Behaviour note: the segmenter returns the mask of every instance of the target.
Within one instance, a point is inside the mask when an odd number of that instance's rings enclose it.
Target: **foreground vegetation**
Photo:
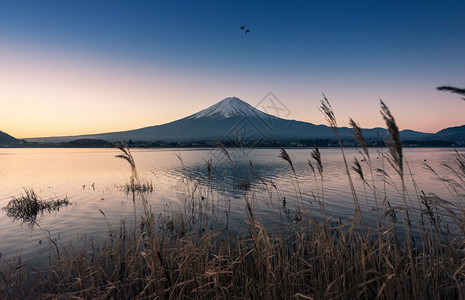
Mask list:
[[[44,200],[40,198],[32,188],[24,188],[24,195],[17,197],[13,197],[9,202],[3,209],[7,216],[15,220],[20,220],[28,225],[32,229],[36,223],[38,214],[42,215],[46,212],[50,213],[50,212],[59,210],[63,206],[67,207],[70,203],[67,197],[62,199]]]
[[[233,234],[223,227],[214,225],[217,217],[211,208],[215,203],[207,196],[199,201],[193,194],[186,202],[184,211],[168,216],[155,216],[144,196],[148,185],[139,178],[135,162],[127,145],[118,144],[121,153],[118,157],[127,161],[133,171],[126,191],[133,196],[134,205],[142,205],[144,213],[138,217],[134,214],[136,228],[109,226],[108,239],[97,244],[92,243],[81,249],[60,248],[56,243],[51,244],[57,255],[44,270],[32,270],[21,264],[19,257],[0,272],[0,294],[3,298],[107,299],[345,299],[465,299],[465,207],[465,157],[457,152],[455,163],[448,166],[454,178],[443,177],[430,167],[431,175],[443,181],[451,196],[449,201],[418,191],[412,176],[414,195],[409,195],[406,177],[411,176],[404,160],[398,128],[387,106],[381,102],[381,113],[386,123],[390,136],[383,158],[395,173],[389,175],[386,169],[373,169],[369,150],[358,125],[350,120],[363,160],[348,164],[337,130],[337,121],[326,97],[321,104],[321,108],[340,143],[350,189],[348,193],[354,202],[354,213],[349,222],[336,222],[324,215],[324,168],[318,147],[312,151],[309,167],[320,190],[312,199],[304,199],[297,193],[294,210],[286,210],[274,227],[265,227],[254,207],[262,200],[254,197],[253,188],[246,184],[243,200],[248,222],[241,233]],[[362,206],[353,183],[353,174],[360,178],[376,200],[377,224],[367,224],[362,213]],[[402,205],[392,206],[382,191],[375,186],[375,173],[383,175],[386,183],[395,184],[403,201]],[[292,158],[282,148],[279,157],[286,161],[297,180]],[[305,203],[311,200],[319,205],[319,212],[308,210]],[[219,148],[229,160],[228,149],[220,144]],[[207,162],[208,182],[211,175],[211,162]],[[277,203],[278,208],[287,203]]]

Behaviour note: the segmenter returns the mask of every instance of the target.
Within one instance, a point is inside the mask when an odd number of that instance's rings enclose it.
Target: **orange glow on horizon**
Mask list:
[[[340,126],[346,126],[349,115],[364,128],[385,127],[379,111],[380,94],[392,111],[401,129],[409,129],[426,132],[435,132],[447,127],[465,124],[465,101],[454,95],[436,92],[433,83],[426,83],[407,90],[410,85],[399,80],[362,90],[346,80],[335,79],[331,84],[327,84],[329,78],[308,77],[301,80],[290,81],[278,74],[263,78],[253,77],[243,78],[243,74],[198,73],[194,70],[181,71],[178,67],[169,68],[150,64],[143,66],[137,63],[103,60],[83,55],[65,56],[47,49],[35,50],[33,56],[26,46],[11,46],[0,49],[0,130],[18,138],[79,135],[129,130],[167,123],[187,116],[205,108],[229,96],[237,96],[254,107],[269,90],[273,91],[290,110],[292,114],[287,118],[319,124],[325,124],[324,118],[318,110],[322,90],[326,93],[335,111]]]

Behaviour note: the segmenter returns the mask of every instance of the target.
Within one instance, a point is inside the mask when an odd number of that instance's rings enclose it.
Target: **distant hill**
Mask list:
[[[0,145],[8,145],[17,143],[21,142],[19,140],[4,132],[0,131]]]
[[[67,142],[78,139],[98,139],[113,142],[120,140],[145,141],[184,142],[217,140],[224,141],[236,140],[236,130],[246,146],[259,141],[311,139],[334,139],[334,134],[331,128],[325,125],[317,125],[306,122],[284,119],[262,112],[236,97],[229,97],[201,111],[182,119],[165,124],[127,131],[67,137],[37,138],[26,140],[37,142]],[[366,140],[386,139],[387,131],[383,128],[363,129]],[[401,139],[419,140],[429,138],[432,134],[418,132],[410,130],[401,131]],[[340,127],[339,132],[342,139],[347,140],[352,139],[352,134],[350,129],[346,127]]]
[[[461,142],[465,143],[465,125],[461,125],[463,126],[450,127],[442,130],[433,135],[431,138],[435,140],[444,140],[457,142]]]
[[[64,143],[60,146],[65,147],[76,147],[80,148],[91,147],[111,147],[114,145],[112,144],[107,141],[99,139],[79,139]]]

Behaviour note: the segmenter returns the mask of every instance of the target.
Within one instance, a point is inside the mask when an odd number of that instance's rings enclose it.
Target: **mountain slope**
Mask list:
[[[265,113],[253,107],[252,106],[236,97],[228,97],[213,105],[205,109],[185,118],[185,119],[190,120],[207,118],[208,119],[216,119],[216,120],[234,117],[263,118],[267,118],[276,119],[276,117]]]
[[[10,135],[1,131],[0,132],[0,145],[5,145],[18,143],[20,141]]]
[[[432,139],[437,140],[444,140],[458,142],[465,142],[465,125],[461,125],[463,126],[459,126],[446,128],[438,132],[431,137]]]
[[[236,97],[229,97],[199,112],[182,119],[165,124],[127,131],[69,137],[44,138],[40,139],[28,139],[28,141],[49,141],[60,142],[78,139],[101,139],[113,142],[118,140],[147,141],[183,142],[218,140],[236,140],[236,130],[243,141],[280,140],[319,139],[334,139],[334,132],[327,126],[292,120],[283,119],[260,111]],[[378,139],[379,135],[382,139],[387,137],[386,129],[381,128],[363,129],[366,140]],[[411,139],[421,139],[431,135],[408,130],[401,132],[401,137]],[[352,139],[352,133],[348,127],[339,128],[340,137],[344,139]]]

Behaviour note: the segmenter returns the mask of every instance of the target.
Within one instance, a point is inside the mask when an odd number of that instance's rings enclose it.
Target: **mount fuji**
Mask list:
[[[207,141],[217,140],[224,141],[237,141],[239,136],[244,145],[266,141],[313,139],[335,139],[332,129],[327,126],[280,118],[261,111],[236,97],[229,97],[205,109],[184,118],[166,124],[147,127],[139,129],[126,131],[88,135],[59,137],[25,139],[32,142],[67,142],[78,139],[99,139],[113,142],[121,140],[143,141],[184,142]],[[386,130],[382,128],[363,129],[366,140],[370,140],[387,137]],[[432,134],[423,133],[409,130],[405,130],[401,132],[402,139],[413,139],[420,140],[428,137]],[[348,127],[340,127],[339,132],[342,139],[352,139],[352,134]]]
[[[224,119],[234,117],[261,118],[277,118],[253,107],[247,103],[236,97],[230,97],[224,99],[217,103],[207,108],[192,115],[187,117],[186,119],[200,119],[204,118],[217,119]]]

